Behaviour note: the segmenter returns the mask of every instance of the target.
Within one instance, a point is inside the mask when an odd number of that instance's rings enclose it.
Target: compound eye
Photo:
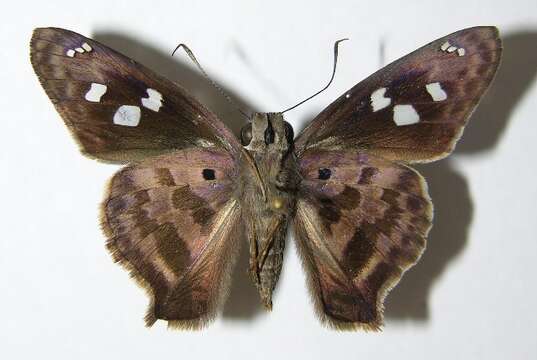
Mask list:
[[[294,137],[294,132],[292,126],[287,122],[285,122],[285,134],[287,142],[289,145],[293,143]]]
[[[252,139],[252,125],[253,124],[249,123],[242,127],[240,136],[241,138],[241,144],[244,146],[248,146],[250,143]]]

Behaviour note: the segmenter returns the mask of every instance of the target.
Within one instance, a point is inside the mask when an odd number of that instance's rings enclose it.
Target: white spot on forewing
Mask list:
[[[373,109],[373,113],[384,108],[390,105],[392,99],[384,97],[384,95],[387,89],[385,88],[380,88],[376,90],[371,94],[371,104]]]
[[[397,126],[402,126],[414,124],[419,122],[420,118],[418,114],[412,105],[396,105],[393,109],[393,119]]]
[[[426,85],[426,89],[427,91],[431,96],[434,101],[442,101],[447,99],[447,95],[445,91],[442,88],[439,82],[434,82],[436,83],[431,83]]]
[[[445,52],[450,53],[457,51],[457,55],[460,56],[464,56],[465,54],[465,50],[464,48],[455,46],[449,43],[449,41],[447,41],[441,45],[440,49]]]
[[[99,102],[102,96],[106,93],[107,89],[107,86],[102,84],[96,83],[92,83],[90,88],[88,92],[85,95],[85,99],[91,102]]]
[[[92,47],[87,43],[83,43],[82,46],[82,48],[88,52],[92,51]]]
[[[143,106],[147,108],[156,112],[158,112],[160,108],[162,105],[162,100],[163,98],[161,94],[157,91],[153,89],[149,88],[146,91],[148,95],[148,98],[142,98],[141,101]]]
[[[350,98],[351,95],[348,93],[345,95],[345,98],[348,98],[346,99]]]
[[[141,114],[141,109],[137,106],[125,105],[121,105],[118,109],[114,115],[113,120],[114,124],[133,127],[138,125],[140,120]]]
[[[70,57],[74,57],[77,51],[79,53],[89,52],[93,50],[93,48],[87,43],[83,43],[81,46],[74,49],[67,49],[66,54],[66,55]]]

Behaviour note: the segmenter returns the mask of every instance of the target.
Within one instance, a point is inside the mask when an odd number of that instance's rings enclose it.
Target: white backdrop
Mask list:
[[[94,0],[89,3],[69,1],[43,2],[5,1],[0,18],[1,59],[0,134],[1,187],[2,191],[0,253],[0,358],[133,359],[267,359],[272,358],[345,359],[454,359],[537,359],[536,269],[537,248],[535,204],[537,200],[536,140],[537,132],[537,1],[479,1],[475,0],[425,1],[332,1],[328,2],[254,1],[179,2]],[[462,28],[477,25],[497,25],[504,39],[504,60],[495,83],[471,121],[454,155],[447,160],[419,168],[428,179],[437,211],[426,254],[387,298],[385,327],[382,333],[342,333],[323,328],[315,318],[304,282],[304,276],[290,239],[272,314],[261,312],[255,292],[246,276],[246,256],[242,256],[229,299],[223,313],[213,325],[200,332],[167,331],[162,322],[147,330],[142,321],[148,300],[123,269],[113,263],[104,246],[104,238],[99,229],[98,208],[105,182],[118,168],[83,158],[33,73],[28,56],[28,44],[33,27],[52,26],[68,28],[97,39],[185,86],[229,124],[236,124],[238,116],[201,78],[184,55],[171,58],[169,54],[179,42],[188,42],[210,75],[241,103],[259,111],[278,111],[313,93],[328,80],[332,63],[331,50],[334,39],[350,37],[341,47],[339,67],[334,85],[319,97],[285,115],[297,129],[348,88],[383,65],[436,38]]]

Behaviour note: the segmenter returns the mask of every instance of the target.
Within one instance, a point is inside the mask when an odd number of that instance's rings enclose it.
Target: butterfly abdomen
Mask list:
[[[285,246],[285,241],[288,219],[285,219],[280,222],[277,229],[270,240],[271,245],[266,257],[262,262],[259,272],[259,281],[258,288],[263,306],[268,310],[272,310],[272,293],[278,281],[283,263],[283,258]]]

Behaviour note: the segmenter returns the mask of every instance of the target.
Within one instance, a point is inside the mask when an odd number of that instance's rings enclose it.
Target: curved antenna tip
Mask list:
[[[333,69],[331,77],[327,85],[317,92],[316,93],[301,101],[295,105],[290,107],[286,109],[281,112],[282,114],[299,106],[313,98],[321,93],[329,87],[333,81],[335,76],[337,64],[338,53],[338,49],[339,43],[350,39],[348,38],[345,38],[335,41],[334,46],[334,58]]]

